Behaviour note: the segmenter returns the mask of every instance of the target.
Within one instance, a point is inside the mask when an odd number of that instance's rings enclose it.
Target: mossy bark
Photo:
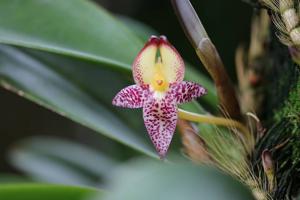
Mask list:
[[[271,151],[274,160],[276,164],[276,174],[277,186],[273,194],[273,198],[280,200],[299,195],[300,181],[300,66],[294,63],[290,55],[288,47],[281,43],[276,35],[277,30],[272,22],[269,27],[269,34],[264,47],[264,56],[256,59],[256,64],[262,68],[260,72],[262,81],[260,85],[254,89],[260,96],[262,106],[259,107],[259,117],[267,131],[258,143],[257,147],[253,156],[253,162],[258,169],[262,170],[261,161],[261,154],[263,150],[267,149]],[[251,0],[250,3],[254,6],[256,11],[260,9],[264,9],[257,1]]]

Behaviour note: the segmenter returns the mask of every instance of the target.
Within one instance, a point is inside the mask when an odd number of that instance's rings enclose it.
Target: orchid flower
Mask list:
[[[119,92],[112,101],[113,105],[129,108],[143,108],[143,117],[146,128],[151,140],[155,147],[157,152],[161,158],[164,158],[170,145],[176,127],[178,115],[177,112],[177,105],[179,104],[188,102],[207,93],[206,89],[196,83],[183,81],[185,68],[183,60],[175,48],[170,44],[165,36],[155,37],[157,36],[152,36],[139,53],[134,61],[132,68],[133,77],[136,84],[126,87]]]

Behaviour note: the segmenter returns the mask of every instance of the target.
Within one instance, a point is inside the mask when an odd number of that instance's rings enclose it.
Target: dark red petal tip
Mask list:
[[[164,35],[160,35],[159,37],[154,35],[152,35],[149,39],[145,46],[148,46],[150,44],[156,44],[158,45],[164,43],[164,44],[168,44],[170,45],[166,36]]]
[[[159,38],[157,36],[153,35],[149,38],[148,43],[158,43],[159,42]]]
[[[168,40],[166,36],[165,35],[161,35],[160,37],[160,41],[168,42]]]

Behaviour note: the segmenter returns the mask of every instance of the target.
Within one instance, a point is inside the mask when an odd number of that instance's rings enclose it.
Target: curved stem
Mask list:
[[[184,119],[190,121],[204,123],[212,124],[216,125],[220,125],[228,127],[234,127],[238,129],[248,137],[248,138],[252,136],[251,135],[249,131],[244,125],[237,121],[225,118],[220,117],[216,117],[207,115],[203,115],[190,112],[180,109],[178,109],[178,114],[179,118]]]

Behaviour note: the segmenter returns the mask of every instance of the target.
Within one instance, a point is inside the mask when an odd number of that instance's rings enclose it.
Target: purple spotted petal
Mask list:
[[[144,103],[148,96],[149,92],[149,87],[147,86],[131,85],[121,90],[114,98],[112,102],[112,104],[117,106],[129,108],[139,108],[143,107]]]
[[[145,103],[143,110],[144,122],[149,135],[160,157],[164,158],[166,154],[175,131],[177,120],[177,107],[176,103],[174,99],[167,96],[161,99],[154,98],[153,95],[149,95],[149,97]]]
[[[205,95],[207,92],[205,88],[204,88],[200,85],[196,83],[183,81],[179,83],[174,83],[170,85],[170,89],[168,93],[168,96],[173,96],[174,99],[175,97],[176,103],[184,103],[189,102],[195,98]]]

